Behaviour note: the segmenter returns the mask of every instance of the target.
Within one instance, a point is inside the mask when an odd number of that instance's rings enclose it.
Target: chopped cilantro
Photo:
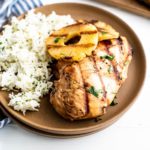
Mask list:
[[[86,91],[98,98],[98,95],[99,91],[96,91],[94,87],[92,86]]]
[[[107,32],[102,31],[101,34],[103,35],[107,34]]]
[[[114,57],[113,55],[106,55],[99,57],[102,59],[107,59],[111,61],[115,58]]]
[[[60,38],[58,37],[54,39],[54,42],[57,43],[59,42]]]
[[[111,104],[110,105],[110,106],[114,106],[118,104],[116,101],[117,98],[115,97]]]
[[[128,65],[129,63],[129,61],[127,61],[126,60],[125,65]]]
[[[0,46],[2,43],[3,42],[0,42]]]
[[[61,52],[60,55],[65,56],[65,53]]]

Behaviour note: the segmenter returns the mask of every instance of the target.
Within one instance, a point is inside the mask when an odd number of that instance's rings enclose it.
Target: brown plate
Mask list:
[[[143,49],[139,40],[131,28],[127,24],[117,17],[110,13],[102,9],[88,5],[77,3],[61,3],[57,4],[48,5],[34,10],[37,12],[41,12],[47,15],[52,11],[56,11],[59,14],[63,15],[67,14],[71,14],[73,18],[78,19],[88,19],[86,20],[95,19],[99,19],[111,25],[124,36],[126,36],[130,43],[133,49],[134,53],[132,62],[129,68],[128,78],[124,84],[119,91],[118,96],[117,94],[119,104],[114,107],[109,107],[107,114],[101,117],[103,120],[96,122],[93,120],[88,120],[71,122],[66,120],[62,118],[54,111],[52,107],[49,103],[49,96],[45,96],[41,101],[41,106],[38,112],[27,112],[26,116],[24,116],[20,113],[13,110],[12,108],[8,107],[8,93],[0,90],[0,95],[1,105],[13,116],[25,124],[29,126],[38,130],[50,133],[68,135],[75,135],[92,132],[94,131],[101,130],[112,124],[114,122],[125,112],[126,112],[129,107],[134,101],[140,90],[144,80],[146,68],[146,64],[145,57]]]
[[[11,118],[12,121],[22,128],[33,133],[39,134],[42,135],[49,137],[58,138],[64,139],[69,138],[75,138],[84,136],[93,134],[94,133],[96,132],[92,132],[84,134],[69,135],[67,135],[55,134],[39,130],[31,127],[25,124],[17,119],[13,116],[1,105],[0,104],[0,108],[7,117]]]

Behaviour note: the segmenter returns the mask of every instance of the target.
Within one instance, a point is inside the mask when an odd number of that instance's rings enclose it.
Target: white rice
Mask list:
[[[41,13],[35,14],[31,11],[26,15],[25,19],[19,20],[15,17],[12,18],[11,25],[6,25],[3,31],[1,36],[0,34],[0,86],[4,90],[17,90],[22,91],[17,94],[13,93],[9,94],[10,99],[9,106],[12,106],[15,110],[24,112],[24,115],[27,110],[37,111],[40,106],[40,97],[48,93],[53,83],[50,81],[51,75],[49,67],[50,57],[49,59],[46,53],[45,40],[49,35],[52,31],[56,30],[70,24],[74,23],[74,20],[69,15],[63,16],[56,15],[54,11],[47,17]]]

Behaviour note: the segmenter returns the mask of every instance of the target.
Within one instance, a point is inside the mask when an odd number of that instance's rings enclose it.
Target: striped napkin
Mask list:
[[[0,0],[0,27],[9,19],[13,16],[18,16],[26,12],[31,9],[42,6],[43,5],[41,1],[39,0]],[[5,116],[0,109],[0,128],[1,128],[10,123],[12,121],[9,118],[5,117]]]

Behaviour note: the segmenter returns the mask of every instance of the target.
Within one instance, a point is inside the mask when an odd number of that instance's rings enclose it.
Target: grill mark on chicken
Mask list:
[[[95,67],[96,70],[101,82],[103,90],[103,95],[104,99],[103,100],[107,99],[106,98],[106,91],[104,83],[101,76],[100,71],[96,63],[96,58],[95,60],[94,54],[92,57]]]
[[[85,84],[85,82],[83,78],[82,71],[81,73],[80,65],[77,63],[73,63],[78,66],[80,74],[81,74],[81,78],[83,85],[82,87],[78,87],[77,90],[79,88],[80,90],[80,88],[84,90],[84,93],[85,97],[84,95],[85,101],[85,108],[86,112],[85,115],[88,114],[89,110],[88,99],[87,93],[85,89],[86,89],[85,86],[84,82]],[[72,76],[68,74],[64,74],[67,75],[65,77],[67,78],[69,85],[69,89],[72,89],[71,84],[72,83],[68,81],[70,81],[70,76]],[[71,66],[70,67],[74,64],[71,64],[67,66],[67,67]],[[72,70],[69,71],[71,72],[74,70],[70,71]]]
[[[128,56],[132,56],[132,50],[129,44],[130,43],[126,43],[128,44],[128,52],[124,62],[123,63],[123,64],[127,61],[128,57]],[[122,38],[120,36],[117,41],[121,42],[120,43],[121,50],[123,50],[124,46],[124,43]]]
[[[120,45],[121,46],[121,50],[122,50],[123,40],[122,41],[121,37],[120,37],[116,40],[119,46]]]
[[[113,67],[114,73],[117,80],[118,81],[120,81],[121,80],[119,72],[116,67],[116,65],[117,65],[115,61],[111,60],[113,61],[110,61]],[[112,53],[110,52],[108,47],[106,47],[106,50],[109,55],[112,55]]]
[[[119,37],[120,38],[116,39],[117,42],[120,46],[121,50],[123,50],[124,41],[123,41],[122,37],[119,36]],[[128,44],[128,55],[132,55],[132,50],[129,44],[130,43],[126,43]]]
[[[82,74],[83,74],[84,84],[85,82],[85,88],[87,92],[88,101],[89,109],[89,113],[84,117],[86,118],[87,116],[87,118],[91,116],[97,116],[101,114],[103,114],[103,112],[101,108],[103,107],[104,102],[99,100],[101,99],[99,98],[102,98],[102,94],[101,97],[98,92],[97,94],[99,95],[95,95],[91,90],[91,88],[93,88],[95,92],[100,91],[98,90],[102,89],[102,85],[99,77],[95,67],[94,65],[95,65],[93,60],[92,57],[86,57],[85,59],[79,62]]]
[[[122,65],[121,63],[119,64],[118,64],[123,71],[124,67],[130,56],[132,56],[132,51],[130,46],[128,42],[127,44],[127,42],[124,38],[123,40],[123,37],[118,37],[120,38],[116,39],[117,42],[120,47],[120,52],[123,53],[124,56],[126,54],[126,56],[123,62],[122,61]],[[127,46],[126,50],[128,50],[125,54],[124,50],[125,48],[125,46]],[[121,83],[123,83],[123,80],[121,76],[122,72],[120,74],[121,81],[122,79]]]
[[[99,44],[96,50],[92,52],[95,54],[95,58],[97,66],[100,70],[101,72],[101,76],[105,86],[106,94],[105,104],[107,104],[107,106],[110,104],[113,99],[111,95],[110,97],[109,94],[112,94],[115,89],[110,93],[109,88],[107,86],[107,80],[109,80],[114,79],[111,81],[114,81],[113,85],[114,84],[116,83],[115,87],[116,86],[118,86],[119,85],[117,80],[116,77],[116,73],[115,75],[114,70],[110,60],[101,58],[103,56],[109,55],[108,54],[106,50],[106,45],[103,44],[103,42],[99,42]],[[111,72],[108,72],[108,68],[110,68],[110,65],[112,67]],[[106,105],[103,106],[106,107]]]
[[[108,100],[106,96],[107,96],[107,93],[104,82],[103,81],[101,74],[101,71],[98,66],[96,62],[96,55],[94,54],[94,50],[91,57],[93,58],[94,65],[95,63],[95,68],[100,79],[100,81],[102,85],[103,93],[103,98],[99,101],[104,101],[108,104],[109,104]],[[104,105],[102,108],[99,109],[102,109],[104,115],[106,113],[106,109]],[[99,60],[101,61],[100,58]]]
[[[85,108],[85,104],[84,97],[85,99],[84,93],[85,95],[85,89],[83,88],[83,84],[84,85],[82,80],[78,63],[67,62],[63,61],[58,61],[56,66],[58,71],[59,71],[59,78],[54,82],[56,83],[54,86],[56,90],[55,93],[51,93],[51,102],[53,106],[55,106],[57,105],[56,111],[64,116],[64,118],[70,118],[70,120],[71,120],[75,119],[76,115],[79,119],[79,117],[84,117],[82,116],[86,115]],[[79,102],[81,105],[82,106],[78,108]],[[76,101],[74,101],[74,100],[75,97]],[[77,75],[79,76],[76,76]],[[74,98],[73,97],[74,95]]]
[[[86,105],[85,106],[86,114],[90,113],[89,112],[89,101],[88,96],[86,90],[85,91],[85,101]],[[83,88],[86,89],[86,86],[83,76],[80,65],[78,65],[80,69],[81,77],[82,75]]]
[[[116,75],[116,78],[119,84],[121,85],[123,83],[124,79],[122,77],[122,72],[118,71],[117,67],[118,65],[121,69],[121,71],[122,71],[124,67],[126,62],[128,61],[128,57],[131,56],[132,56],[132,52],[130,47],[128,43],[126,43],[128,41],[124,41],[123,37],[119,37],[117,40],[116,38],[114,42],[113,42],[106,40],[107,41],[102,41],[105,43],[106,47],[106,49],[109,55],[113,55],[109,49],[114,46],[118,46],[120,47],[119,50],[122,56],[123,54],[125,57],[123,62],[121,63],[117,63],[115,60],[111,61],[112,65],[113,65],[114,71]],[[127,51],[128,52],[124,51],[124,49],[126,45],[127,44],[127,46],[126,50],[129,50]],[[115,45],[114,43],[115,41]]]
[[[112,64],[115,76],[117,81],[118,81],[119,83],[120,79],[121,81],[119,72],[116,67],[117,63],[113,60],[109,62]],[[110,46],[112,46],[110,41],[106,40],[107,41],[103,41],[106,47],[106,52],[109,54],[107,55],[112,55],[112,54],[109,50]]]

